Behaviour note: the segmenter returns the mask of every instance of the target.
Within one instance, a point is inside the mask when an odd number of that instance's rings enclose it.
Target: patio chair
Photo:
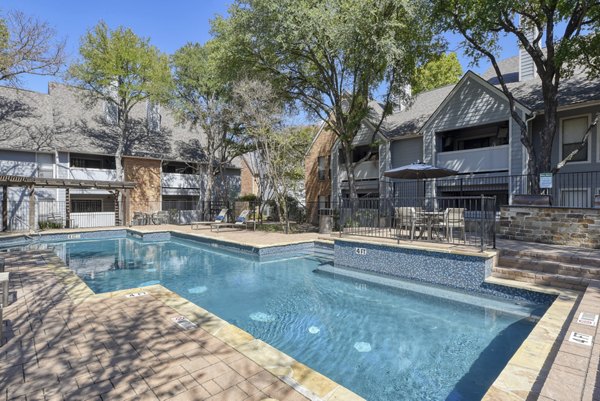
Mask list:
[[[216,228],[218,233],[220,228],[226,227],[233,228],[241,228],[246,229],[248,228],[248,224],[252,223],[255,231],[256,224],[256,220],[248,220],[249,214],[250,216],[251,211],[245,208],[236,219],[234,223],[211,223],[211,231]]]
[[[146,217],[145,213],[141,212],[134,212],[133,215],[131,223],[131,225],[144,225],[146,222]]]
[[[199,221],[191,222],[191,229],[200,229],[201,226],[211,226],[214,224],[220,224],[224,223],[229,210],[230,209],[224,208],[223,208],[213,221]]]
[[[462,239],[466,243],[465,215],[465,208],[447,208],[444,212],[444,220],[442,225],[445,231],[446,236],[449,242],[453,242],[453,230],[457,228],[462,230]]]
[[[414,207],[395,207],[394,210],[395,228],[400,230],[399,237],[403,228],[407,228],[409,230],[411,242],[414,239],[415,229],[416,231],[418,219],[416,211]],[[420,226],[419,228],[420,232],[421,230]]]
[[[168,224],[169,222],[169,212],[167,211],[158,211],[152,215],[152,220],[153,224],[157,225],[162,224]]]
[[[8,306],[8,301],[9,279],[9,272],[3,272],[1,273],[0,274],[0,288],[2,291],[2,296],[0,299],[0,304],[4,306],[4,307]]]

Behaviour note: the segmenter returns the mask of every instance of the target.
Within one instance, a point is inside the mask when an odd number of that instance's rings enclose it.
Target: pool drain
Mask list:
[[[189,293],[194,294],[199,294],[203,293],[207,291],[207,287],[205,286],[200,286],[196,287],[190,288],[188,290]]]
[[[275,321],[275,316],[262,312],[256,312],[249,315],[250,318],[255,321],[267,323]]]
[[[320,329],[319,328],[315,326],[311,326],[308,330],[310,334],[316,334],[320,332]]]
[[[372,349],[370,343],[366,342],[356,342],[354,345],[354,347],[357,351],[362,353],[366,352],[370,352]]]

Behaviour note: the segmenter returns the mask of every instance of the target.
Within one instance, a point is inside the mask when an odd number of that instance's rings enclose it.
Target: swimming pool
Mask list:
[[[493,302],[494,308],[486,307],[486,299],[468,304],[411,291],[386,287],[315,271],[319,265],[332,263],[326,257],[298,256],[261,261],[257,258],[216,249],[208,245],[176,238],[169,241],[152,243],[128,237],[93,241],[68,241],[49,244],[60,257],[97,293],[155,284],[160,284],[268,343],[369,400],[479,400],[535,325],[526,315],[532,311],[540,312],[540,305],[519,306],[523,314],[506,313],[514,306],[507,302],[505,311],[501,302]]]

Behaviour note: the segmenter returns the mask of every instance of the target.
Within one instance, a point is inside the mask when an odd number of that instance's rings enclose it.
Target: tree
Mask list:
[[[392,98],[403,99],[408,95],[405,89],[413,76],[415,67],[426,60],[430,53],[440,51],[440,43],[427,21],[423,1],[401,2],[390,0],[334,0],[325,2],[312,0],[238,0],[230,7],[227,18],[218,18],[212,21],[213,34],[224,50],[222,64],[231,67],[230,71],[270,82],[276,93],[281,93],[292,104],[299,104],[311,115],[324,122],[337,137],[344,154],[351,198],[357,197],[353,161],[353,141],[366,119],[370,119],[376,133],[380,128],[383,120],[392,110]],[[382,110],[369,100],[384,86],[382,101],[384,105]]]
[[[412,85],[412,91],[413,95],[444,86],[457,83],[463,75],[463,71],[455,52],[441,54],[438,58],[436,58],[430,61],[416,69],[415,76]]]
[[[196,152],[183,152],[198,155],[193,158],[206,164],[205,184],[206,182],[205,201],[211,201],[214,196],[213,189],[216,176],[225,177],[225,167],[230,164],[235,157],[241,154],[242,150],[235,140],[236,128],[231,119],[231,109],[228,96],[228,85],[220,79],[219,70],[220,66],[214,56],[215,47],[210,41],[203,46],[195,43],[190,43],[181,48],[173,55],[172,60],[174,79],[174,88],[170,104],[177,114],[179,121],[194,128],[199,128],[200,137],[196,143]]]
[[[148,39],[138,37],[131,29],[121,27],[111,31],[104,22],[100,22],[83,37],[80,48],[81,59],[69,67],[68,78],[78,87],[83,89],[80,93],[85,101],[92,105],[101,102],[105,102],[111,122],[118,132],[115,142],[114,151],[117,179],[123,180],[122,158],[129,134],[137,125],[132,117],[132,109],[143,102],[161,103],[167,100],[171,85],[171,79],[168,58],[151,45]]]
[[[522,0],[438,0],[435,13],[447,28],[460,33],[464,39],[466,53],[476,62],[483,58],[489,60],[496,73],[502,90],[508,99],[511,116],[519,124],[521,132],[520,138],[529,155],[528,168],[533,193],[539,193],[539,183],[537,179],[540,172],[557,172],[558,168],[551,165],[551,152],[557,130],[557,114],[559,89],[563,79],[572,75],[578,63],[584,57],[579,53],[584,46],[595,46],[600,38],[598,29],[600,4],[596,1],[545,0],[537,2]],[[534,116],[523,115],[519,110],[517,102],[506,83],[498,66],[499,40],[502,34],[514,37],[520,46],[532,59],[541,82],[541,88],[544,106],[543,115],[544,124],[539,133],[529,134],[527,120]],[[539,151],[535,148],[533,137],[539,135]],[[594,56],[590,61],[597,60],[599,56]]]
[[[273,90],[270,84],[257,81],[246,81],[237,82],[233,91],[237,119],[243,127],[247,139],[255,148],[264,171],[264,176],[268,181],[277,205],[280,222],[285,232],[289,233],[289,199],[297,192],[304,175],[303,164],[304,156],[312,138],[312,130],[306,127],[287,127],[283,125],[283,107],[281,100]]]
[[[13,86],[19,86],[21,77],[26,74],[45,76],[51,76],[59,73],[65,62],[65,40],[57,40],[55,31],[47,23],[28,16],[18,11],[9,11],[5,17],[0,19],[0,82]]]

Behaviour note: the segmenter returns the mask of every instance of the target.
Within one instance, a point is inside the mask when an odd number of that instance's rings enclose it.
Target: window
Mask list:
[[[162,172],[165,173],[189,174],[196,174],[198,170],[197,164],[191,164],[179,162],[165,162],[162,166]]]
[[[560,160],[562,160],[579,147],[584,137],[589,125],[589,121],[587,116],[564,119],[561,120],[561,137],[562,143]],[[589,137],[584,147],[576,153],[570,162],[587,162],[590,160],[589,155]]]
[[[147,118],[148,130],[155,132],[160,131],[161,121],[160,109],[158,104],[148,101],[147,104]]]
[[[114,157],[110,156],[99,156],[80,154],[76,154],[72,153],[69,158],[70,162],[70,167],[78,168],[99,169],[115,169],[115,161]]]
[[[353,163],[356,163],[360,161],[375,161],[379,160],[379,148],[375,143],[370,145],[365,145],[357,146],[353,148]],[[340,147],[339,154],[339,160],[340,164],[345,164],[345,156],[343,151]]]
[[[321,182],[322,181],[326,179],[326,157],[322,156],[318,156],[318,178]]]
[[[102,212],[102,199],[86,199],[84,200],[71,200],[71,213],[87,213]]]
[[[509,142],[508,136],[509,132],[508,126],[508,122],[500,122],[502,123],[474,127],[444,132],[440,134],[441,151],[444,152],[476,149],[507,145]]]

